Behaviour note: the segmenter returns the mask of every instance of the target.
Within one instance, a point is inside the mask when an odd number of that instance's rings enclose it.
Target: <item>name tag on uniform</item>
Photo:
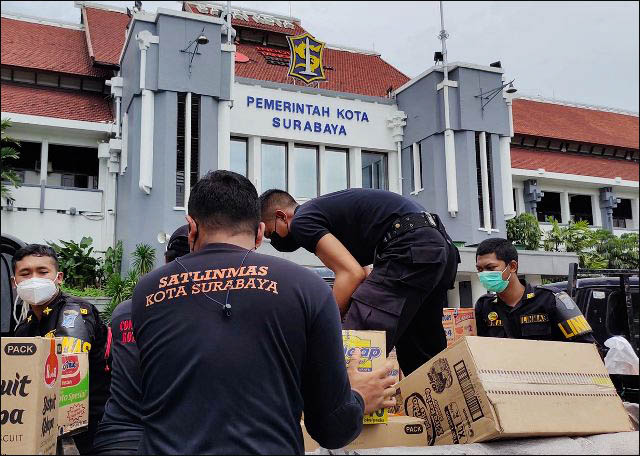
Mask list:
[[[503,325],[502,321],[498,318],[498,316],[497,312],[493,311],[488,314],[488,319],[487,323],[489,327],[492,327],[503,326]]]
[[[520,323],[522,324],[535,323],[544,323],[549,322],[549,318],[547,314],[534,314],[530,315],[520,316]]]

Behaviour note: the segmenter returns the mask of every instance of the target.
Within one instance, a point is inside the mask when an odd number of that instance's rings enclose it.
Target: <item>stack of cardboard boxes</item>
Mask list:
[[[443,308],[443,326],[447,340],[447,346],[451,346],[456,341],[465,336],[472,336],[477,335],[475,316],[475,310],[472,308]]]
[[[2,338],[2,365],[1,369],[2,383],[2,410],[0,415],[2,435],[2,454],[55,454],[58,435],[68,435],[83,431],[88,423],[88,353],[69,354],[64,352],[63,342],[61,338],[35,338]]]

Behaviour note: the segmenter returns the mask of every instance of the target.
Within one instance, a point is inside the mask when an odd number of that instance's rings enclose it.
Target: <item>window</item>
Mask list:
[[[590,195],[569,195],[569,201],[570,213],[571,219],[576,222],[586,220],[589,225],[593,225],[592,198]]]
[[[325,178],[326,192],[324,193],[330,193],[342,190],[347,189],[349,185],[348,178],[348,151],[344,149],[336,149],[326,148],[325,151],[323,167],[322,173]]]
[[[6,67],[2,67],[1,70],[1,79],[4,80],[11,80],[12,78],[12,72],[11,68]]]
[[[235,138],[231,137],[230,154],[230,170],[247,177],[247,161],[248,157],[247,150],[247,140],[244,138]]]
[[[272,46],[289,48],[288,42],[285,35],[272,33],[269,33],[267,37],[267,45]]]
[[[388,189],[387,174],[387,156],[383,153],[366,152],[362,151],[362,188],[383,189]]]
[[[493,172],[491,140],[491,135],[486,133],[482,136],[480,132],[475,132],[476,164],[477,192],[478,196],[479,222],[481,228],[485,228],[484,214],[483,183],[480,140],[481,136],[485,138],[488,192],[490,222],[493,227],[496,227],[495,214],[495,208],[493,190]]]
[[[538,221],[545,222],[548,216],[554,217],[559,223],[568,223],[562,220],[560,198],[560,193],[552,192],[543,191],[544,194],[538,203],[536,209]]]
[[[102,80],[92,79],[83,79],[82,82],[82,89],[86,91],[98,92],[102,92],[103,90],[103,84]]]
[[[176,162],[176,207],[185,207],[188,201],[185,201],[185,171],[186,163],[185,154],[187,137],[186,139],[186,93],[178,93],[177,120],[177,139]],[[199,176],[199,117],[200,96],[191,94],[191,136],[190,143],[191,147],[190,160],[190,186],[193,187],[197,181]]]
[[[620,201],[617,205],[617,207],[613,209],[613,228],[627,228],[632,226],[632,219],[633,219],[630,199],[620,199]]]
[[[289,157],[293,162],[293,194],[294,198],[315,198],[318,194],[318,150],[317,146],[299,145],[295,144],[293,154]]]
[[[80,78],[61,75],[60,78],[60,88],[75,89],[80,90],[81,86],[81,80]]]
[[[99,169],[99,161],[96,148],[72,147],[70,146],[49,144],[48,149],[48,166],[47,185],[80,188],[96,188],[97,184]]]
[[[35,72],[18,70],[14,70],[13,73],[13,80],[17,82],[31,83],[35,84]]]
[[[50,73],[37,73],[37,84],[45,86],[58,87],[59,79],[59,75]]]
[[[242,28],[240,31],[240,42],[247,42],[263,44],[264,32],[257,30],[250,29],[246,29]]]
[[[262,186],[262,191],[275,188],[287,191],[287,144],[263,141],[261,147],[261,164]]]
[[[38,185],[40,182],[40,170],[41,148],[41,143],[24,141],[20,141],[20,145],[14,148],[20,153],[18,159],[12,160],[7,160],[7,162],[13,169],[22,174],[21,182],[25,184],[31,184]]]

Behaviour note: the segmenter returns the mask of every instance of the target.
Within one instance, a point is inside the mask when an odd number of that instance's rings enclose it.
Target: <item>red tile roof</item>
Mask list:
[[[2,83],[0,87],[2,111],[7,112],[64,119],[96,122],[103,121],[112,121],[113,117],[108,100],[101,94],[93,94],[77,91],[66,91],[50,88],[45,88],[38,86],[25,86],[8,83]]]
[[[378,56],[326,48],[323,52],[326,81],[320,82],[319,87],[324,89],[373,96],[384,97],[389,87],[398,88],[410,79]],[[273,65],[266,62],[265,57],[256,48],[262,46],[244,43],[236,45],[238,51],[251,59],[245,63],[236,62],[235,69],[236,77],[243,77],[282,83],[292,84],[294,79],[287,76],[288,66]]]
[[[635,116],[602,111],[522,99],[514,99],[513,106],[514,132],[518,134],[537,136],[548,138],[561,139],[572,141],[634,149],[639,149],[639,118]]]
[[[129,22],[128,14],[87,7],[83,7],[83,11],[86,16],[86,34],[91,43],[90,54],[92,50],[91,57],[98,63],[113,65],[119,65],[119,58],[125,39],[126,28]]]
[[[541,168],[545,171],[595,177],[612,178],[619,177],[623,179],[639,182],[640,165],[636,162],[617,159],[606,158],[551,151],[545,151],[511,147],[511,162],[512,168],[534,170]]]
[[[99,77],[109,77],[110,71],[93,67],[88,53],[84,30],[75,29],[35,23],[2,17],[0,25],[2,45],[0,51],[0,60],[3,65],[22,67],[79,75]]]
[[[248,22],[238,17],[232,19],[232,26],[244,27],[275,32],[288,35],[296,35],[305,33],[305,30],[296,22],[290,21],[295,25],[293,29],[285,27],[282,27],[275,25],[262,24],[254,20],[253,16],[250,15]],[[198,14],[209,15],[208,13],[202,13],[195,8],[190,3],[184,2],[182,8],[186,11]]]

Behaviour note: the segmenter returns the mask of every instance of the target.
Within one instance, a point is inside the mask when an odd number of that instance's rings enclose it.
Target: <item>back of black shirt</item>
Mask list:
[[[298,244],[314,254],[319,239],[327,233],[333,234],[362,266],[373,264],[375,249],[394,220],[404,215],[424,211],[423,207],[413,200],[389,191],[382,190],[354,188],[327,194],[309,201],[298,207],[291,223],[291,233]]]
[[[142,398],[140,383],[139,355],[134,336],[131,318],[131,312],[132,300],[126,300],[118,305],[113,312],[111,321],[112,335],[111,351],[112,355],[111,385],[110,396],[105,406],[104,414],[94,441],[94,446],[97,450],[102,446],[117,442],[136,441],[141,438],[143,430],[140,414],[140,402]]]
[[[362,426],[362,404],[358,394],[351,391],[345,365],[338,310],[329,288],[319,276],[300,266],[276,257],[258,254],[231,244],[210,244],[197,252],[186,255],[144,276],[134,290],[132,313],[135,339],[139,349],[142,378],[142,416],[144,434],[139,450],[143,454],[181,454],[303,453],[303,442],[299,423],[304,406],[305,422],[311,436],[324,446],[334,448],[344,445],[357,436]],[[225,316],[222,308],[228,291],[232,316]]]

